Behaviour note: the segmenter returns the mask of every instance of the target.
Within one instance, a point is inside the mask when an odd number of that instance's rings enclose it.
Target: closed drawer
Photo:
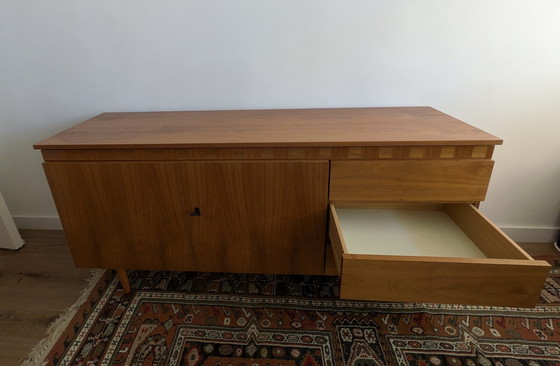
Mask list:
[[[388,208],[352,208],[331,204],[329,233],[336,265],[341,278],[340,297],[346,299],[388,301],[446,303],[524,307],[534,307],[551,266],[546,262],[534,260],[486,218],[473,205],[461,204],[402,206],[398,209]]]
[[[330,177],[330,201],[407,202],[475,202],[484,200],[494,163],[492,160],[474,160],[383,160],[361,161],[332,161]]]

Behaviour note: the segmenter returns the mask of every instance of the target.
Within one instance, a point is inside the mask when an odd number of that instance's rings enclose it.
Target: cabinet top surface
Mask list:
[[[392,107],[386,108],[287,109],[275,110],[186,111],[182,112],[142,112],[104,113],[79,124],[34,145],[35,149],[118,149],[141,148],[269,147],[355,146],[455,145],[500,145],[503,140],[430,107]]]

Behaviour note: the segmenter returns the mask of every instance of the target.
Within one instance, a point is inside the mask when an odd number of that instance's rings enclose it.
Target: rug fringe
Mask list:
[[[46,365],[47,361],[45,359],[52,348],[69,323],[75,315],[77,311],[86,300],[96,284],[106,270],[100,269],[92,269],[84,287],[81,291],[78,298],[75,303],[66,309],[51,323],[46,331],[43,339],[30,351],[26,357],[21,360],[20,366],[41,366]]]

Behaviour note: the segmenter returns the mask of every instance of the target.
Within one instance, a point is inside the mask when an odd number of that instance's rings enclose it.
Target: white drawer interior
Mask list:
[[[389,255],[470,258],[483,258],[487,257],[478,247],[443,210],[409,210],[336,208],[337,214],[348,253],[355,254]]]

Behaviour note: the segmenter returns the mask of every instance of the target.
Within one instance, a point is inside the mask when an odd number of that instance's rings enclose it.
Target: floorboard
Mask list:
[[[0,365],[17,365],[43,337],[48,327],[57,317],[61,313],[75,302],[89,275],[89,269],[75,269],[62,231],[32,230],[21,230],[21,236],[26,242],[23,248],[16,251],[0,250],[0,351]]]

